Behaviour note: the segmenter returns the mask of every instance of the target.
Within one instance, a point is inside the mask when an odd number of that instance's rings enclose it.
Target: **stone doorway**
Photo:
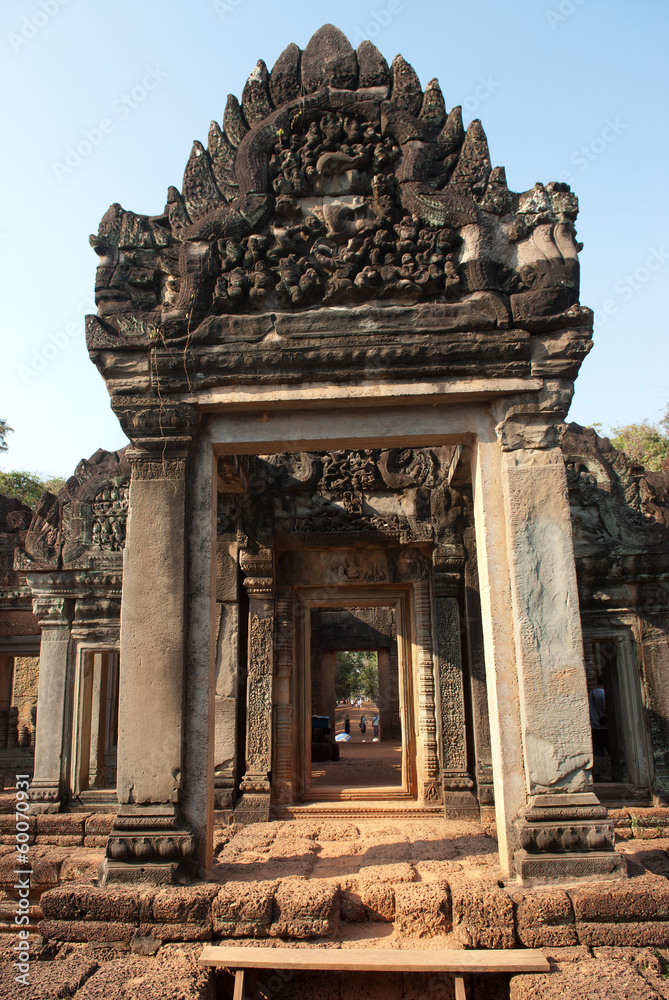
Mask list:
[[[301,739],[296,787],[302,790],[301,801],[326,801],[412,799],[416,797],[416,761],[414,661],[408,616],[409,594],[345,595],[346,587],[340,596],[321,598],[318,592],[303,596],[298,617],[301,621],[301,648],[298,658],[299,682],[297,686],[303,695],[297,726]],[[337,658],[344,652],[365,653],[375,660],[379,681],[377,695],[360,690],[361,704],[337,703]],[[347,708],[350,719],[351,742],[339,742],[334,738],[343,732]],[[379,739],[374,743],[373,720],[377,716],[379,725]],[[366,733],[361,731],[359,724],[363,713],[367,721]]]

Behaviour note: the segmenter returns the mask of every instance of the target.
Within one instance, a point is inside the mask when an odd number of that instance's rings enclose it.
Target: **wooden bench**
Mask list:
[[[364,949],[356,948],[328,949],[315,947],[295,948],[273,948],[208,945],[203,950],[199,962],[204,966],[227,969],[235,974],[234,1000],[255,1000],[257,978],[260,970],[274,971],[283,970],[298,972],[310,970],[340,972],[385,973],[389,972],[424,973],[453,973],[455,982],[455,1000],[465,1000],[464,974],[528,972],[549,972],[549,963],[539,950],[529,949],[475,950],[441,950],[427,951]]]

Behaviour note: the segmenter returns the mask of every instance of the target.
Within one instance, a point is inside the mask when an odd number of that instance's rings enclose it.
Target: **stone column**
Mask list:
[[[445,549],[435,549],[434,556],[435,621],[434,626],[437,668],[437,677],[441,723],[442,765],[445,817],[479,819],[478,803],[472,792],[473,784],[468,768],[459,602],[461,557],[459,553],[453,559]]]
[[[527,436],[521,435],[522,417],[515,413],[509,425],[503,419],[497,426],[498,441],[489,431],[478,440],[475,482],[476,528],[479,561],[498,833],[502,866],[510,873],[514,868],[522,882],[579,879],[619,877],[623,860],[613,852],[613,829],[591,788],[592,755],[578,601],[565,468],[554,427],[532,419]]]
[[[272,783],[272,799],[280,804],[292,803],[295,799],[294,778],[295,772],[292,697],[293,657],[293,607],[290,589],[279,591],[277,598],[276,647],[277,652],[274,685],[274,779]]]
[[[336,650],[324,650],[320,652],[321,664],[321,699],[320,714],[329,717],[332,736],[334,736],[336,699],[335,694]]]
[[[431,612],[432,598],[428,580],[420,580],[414,584],[415,622],[415,634],[417,657],[418,703],[418,733],[421,749],[418,779],[418,792],[420,801],[427,805],[439,805],[442,801],[442,792],[439,781],[439,771],[435,695],[435,685],[432,638],[432,616]]]
[[[377,651],[378,675],[380,741],[391,739],[393,713],[399,709],[399,704],[396,709],[394,705],[392,680],[390,668],[390,649],[381,647]],[[395,692],[398,685],[395,681]]]
[[[216,810],[225,812],[226,821],[231,818],[235,799],[236,787],[239,666],[239,596],[237,539],[239,496],[234,494],[218,495],[217,506],[216,593],[218,625],[215,677],[214,795]]]
[[[93,669],[91,701],[90,748],[88,771],[88,789],[104,788],[105,747],[106,741],[107,677],[107,654],[95,653],[93,657]]]
[[[255,552],[243,551],[240,556],[241,569],[245,575],[244,584],[249,596],[248,654],[246,732],[246,769],[240,785],[242,797],[234,812],[237,822],[263,822],[269,819],[271,785],[270,781],[272,737],[272,688],[274,665],[274,630],[273,563],[271,549],[259,547]]]
[[[46,593],[36,593],[39,585],[35,574],[28,574],[28,581],[33,591],[33,611],[40,624],[41,632],[37,722],[33,780],[31,786],[31,813],[58,812],[66,789],[66,772],[69,748],[68,742],[69,654],[71,626],[75,602],[69,598]]]
[[[149,411],[127,411],[121,415],[122,424],[134,443],[127,453],[132,470],[123,575],[120,642],[119,727],[117,782],[119,810],[109,838],[103,870],[103,883],[145,881],[169,884],[196,868],[194,831],[185,824],[181,810],[181,785],[183,769],[186,617],[185,608],[187,544],[186,533],[186,461],[198,413],[189,406],[166,406]]]

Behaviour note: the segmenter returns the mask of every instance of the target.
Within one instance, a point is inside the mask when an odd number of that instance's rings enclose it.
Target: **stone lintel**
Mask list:
[[[544,379],[532,378],[483,377],[479,378],[458,378],[413,382],[403,381],[393,382],[369,378],[361,384],[345,385],[332,382],[266,385],[236,385],[176,395],[171,398],[180,402],[196,404],[203,411],[266,409],[289,409],[297,404],[302,408],[321,408],[326,401],[330,407],[349,408],[353,400],[360,406],[387,406],[390,399],[394,405],[418,405],[423,401],[431,403],[462,403],[473,400],[480,401],[506,395],[541,391]]]

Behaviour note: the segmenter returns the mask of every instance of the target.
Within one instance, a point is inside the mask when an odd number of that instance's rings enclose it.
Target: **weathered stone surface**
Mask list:
[[[56,1000],[73,997],[89,978],[98,970],[100,963],[91,956],[78,953],[74,953],[53,961],[30,961],[29,986],[25,992],[36,1000]],[[15,982],[16,969],[6,966],[0,973],[0,999],[5,1000],[12,1000],[20,995],[21,986]]]
[[[569,892],[573,905],[576,923],[597,921],[606,922],[631,921],[669,921],[669,885],[662,879],[649,879],[643,886],[621,885],[602,887],[583,887]]]
[[[213,922],[214,933],[223,937],[268,937],[272,916],[275,892],[278,885],[278,881],[260,881],[249,883],[231,883],[220,889],[212,904]]]
[[[452,926],[452,917],[450,891],[447,883],[431,882],[433,883],[395,884],[395,928],[399,933],[413,937],[428,937],[449,932]]]
[[[511,948],[515,946],[515,939],[513,905],[509,896],[499,888],[491,887],[478,888],[451,884],[452,898],[453,930],[457,938],[464,946],[476,948]]]
[[[392,884],[384,882],[360,882],[358,890],[360,899],[365,908],[369,921],[393,922],[395,914],[395,890]]]
[[[211,903],[220,891],[218,885],[201,885],[203,886],[172,887],[158,891],[153,897],[152,912],[156,923],[167,922],[182,923],[206,921],[211,915]]]
[[[373,882],[402,883],[415,881],[416,877],[416,872],[412,865],[407,863],[385,864],[383,865],[365,865],[360,867],[358,874],[360,883]]]
[[[128,957],[104,963],[77,994],[77,1000],[210,1000],[212,990],[213,978],[211,971],[200,968],[197,964],[198,949],[194,951],[185,947],[169,945],[162,948],[155,958]]]
[[[652,984],[635,969],[624,962],[589,960],[581,963],[569,964],[545,975],[527,974],[511,976],[509,1000],[562,1000],[567,997],[571,1000],[609,1000],[613,997],[624,997],[628,1000],[659,1000],[660,995]]]
[[[139,928],[139,935],[154,938],[162,942],[179,942],[202,941],[210,940],[213,935],[211,915],[203,918],[189,922],[162,922],[140,923]]]
[[[432,1000],[454,1000],[454,980],[452,975],[435,973],[424,974],[420,973],[404,973],[403,978],[403,1000],[424,1000],[428,998]]]
[[[136,928],[135,924],[111,921],[68,919],[46,919],[40,922],[38,929],[40,934],[46,939],[65,942],[95,942],[118,943],[128,945]]]
[[[103,890],[93,886],[79,884],[65,886],[45,892],[40,901],[46,920],[75,921],[105,921],[135,923],[139,922],[141,889],[108,888]]]
[[[273,909],[273,918],[269,933],[271,937],[304,938],[327,936],[336,930],[339,919],[339,887],[335,884],[317,880],[289,879],[279,885],[274,898]]]
[[[35,817],[36,823],[36,832],[38,839],[46,836],[53,837],[64,835],[69,838],[78,837],[80,843],[83,836],[86,820],[90,817],[86,814],[72,813],[62,813],[60,814],[42,814]]]
[[[577,921],[576,927],[579,943],[593,947],[609,946],[618,947],[625,946],[642,947],[647,946],[666,947],[669,940],[669,921],[656,921],[650,920],[638,922],[629,919],[621,922],[608,922],[601,921],[586,923]]]
[[[562,947],[574,946],[579,942],[574,924],[574,914],[571,900],[566,891],[556,890],[527,893],[520,897],[516,905],[516,931],[520,943],[528,948]]]

